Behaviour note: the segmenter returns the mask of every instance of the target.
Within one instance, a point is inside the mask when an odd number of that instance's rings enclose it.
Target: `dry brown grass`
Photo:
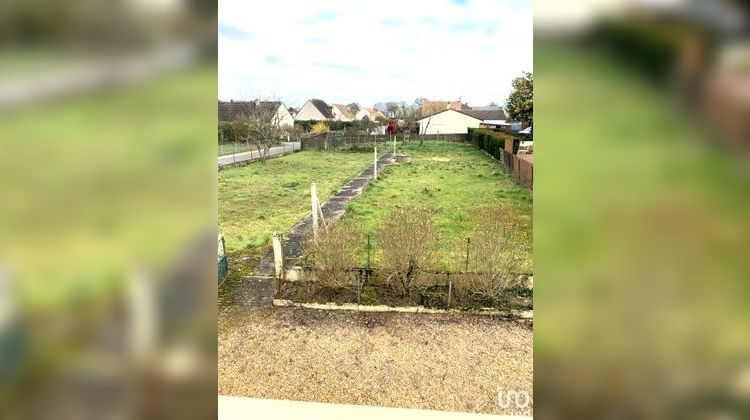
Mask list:
[[[431,266],[434,260],[437,237],[435,233],[430,210],[422,206],[410,206],[393,209],[378,232],[378,240],[382,253],[385,269],[393,270],[393,274],[387,278],[386,282],[392,286],[398,293],[407,293],[414,279],[418,278],[420,273]]]
[[[476,221],[476,227],[473,233],[469,249],[469,272],[479,273],[479,276],[467,277],[468,281],[458,287],[481,298],[496,301],[504,299],[509,288],[520,286],[519,276],[515,273],[523,272],[526,268],[526,260],[527,248],[531,246],[530,240],[525,232],[530,232],[530,227],[521,225],[531,224],[531,218],[523,215],[517,207],[498,205],[475,211],[473,216]]]
[[[335,223],[326,229],[320,229],[319,236],[312,247],[310,258],[314,265],[317,281],[322,287],[339,288],[349,288],[356,291],[358,289],[357,276],[353,274],[351,270],[359,266],[359,261],[358,257],[361,251],[364,236],[360,228],[345,222]]]
[[[501,409],[497,403],[498,388],[532,391],[532,329],[519,323],[463,314],[439,314],[365,313],[341,311],[323,311],[294,308],[274,308],[257,311],[229,307],[219,318],[223,320],[219,328],[219,394],[280,399],[503,414],[517,414],[513,411]]]

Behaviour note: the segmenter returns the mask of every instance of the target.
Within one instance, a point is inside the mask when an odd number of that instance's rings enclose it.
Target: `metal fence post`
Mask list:
[[[313,224],[313,231],[314,239],[317,240],[318,238],[318,230],[319,226],[318,217],[318,207],[316,202],[317,200],[317,192],[315,183],[312,183],[311,188],[311,212]]]
[[[467,238],[466,254],[465,267],[465,272],[469,273],[468,272],[469,256],[470,242],[470,238]]]
[[[371,236],[369,233],[367,236],[367,254],[366,267],[368,274],[369,272],[371,267],[370,266],[371,262],[370,258],[371,246]]]

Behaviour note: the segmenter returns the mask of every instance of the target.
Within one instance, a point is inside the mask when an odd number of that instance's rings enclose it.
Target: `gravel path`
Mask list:
[[[219,394],[293,400],[503,414],[531,414],[513,409],[501,409],[497,402],[497,392],[501,389],[525,390],[532,394],[532,328],[515,322],[461,314],[438,314],[364,313],[293,308],[272,308],[253,311],[240,307],[222,308],[219,329]]]

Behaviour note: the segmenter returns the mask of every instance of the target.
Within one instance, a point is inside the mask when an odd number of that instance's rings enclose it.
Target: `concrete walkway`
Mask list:
[[[218,158],[218,166],[222,168],[241,163],[251,162],[260,159],[260,154],[256,151],[249,151],[240,153],[220,156]],[[269,149],[268,157],[273,157],[301,150],[301,142],[283,142],[282,145],[273,147]]]
[[[374,179],[374,165],[372,164],[332,195],[320,206],[325,220],[328,225],[335,223],[344,213],[349,202],[361,196],[368,184]],[[309,214],[283,235],[283,252],[286,265],[290,265],[303,256],[306,246],[306,239],[312,234],[312,214]],[[273,250],[269,249],[264,255],[258,267],[258,275],[273,275],[274,269],[273,265],[274,259]],[[393,153],[389,152],[379,157],[377,165],[378,174],[382,173],[386,167],[394,163]]]
[[[218,396],[218,419],[223,420],[235,420],[255,418],[265,418],[307,420],[343,420],[356,419],[360,420],[401,419],[406,420],[429,419],[446,420],[450,419],[467,420],[514,419],[532,419],[527,416],[506,416],[486,414],[453,412],[430,410],[350,405],[280,400],[262,399],[243,397]]]
[[[264,253],[252,276],[245,276],[241,279],[226,285],[219,291],[221,298],[232,304],[253,308],[271,307],[275,296],[274,263],[273,250],[269,247]],[[342,216],[348,203],[362,194],[365,188],[373,178],[374,172],[372,163],[357,176],[350,181],[320,205],[326,221],[329,225]],[[312,231],[312,216],[309,214],[289,230],[284,236],[283,247],[286,264],[292,264],[303,255],[306,247],[306,239]],[[378,161],[378,175],[388,166],[393,164],[393,153],[389,152],[381,156]]]

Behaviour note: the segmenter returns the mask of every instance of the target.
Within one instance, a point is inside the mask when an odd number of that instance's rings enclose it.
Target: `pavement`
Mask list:
[[[260,154],[256,151],[250,151],[241,153],[219,156],[218,159],[218,167],[225,167],[240,163],[254,161],[260,159]],[[282,145],[273,147],[269,149],[268,157],[273,157],[301,150],[301,142],[283,142]]]
[[[446,420],[450,419],[467,420],[513,419],[532,419],[527,416],[506,416],[486,414],[452,412],[432,410],[395,408],[372,406],[322,403],[224,396],[219,395],[218,400],[218,419],[223,420],[234,420],[256,418],[265,418],[307,420],[318,420],[355,419],[362,420],[399,419],[408,420],[427,419]]]

